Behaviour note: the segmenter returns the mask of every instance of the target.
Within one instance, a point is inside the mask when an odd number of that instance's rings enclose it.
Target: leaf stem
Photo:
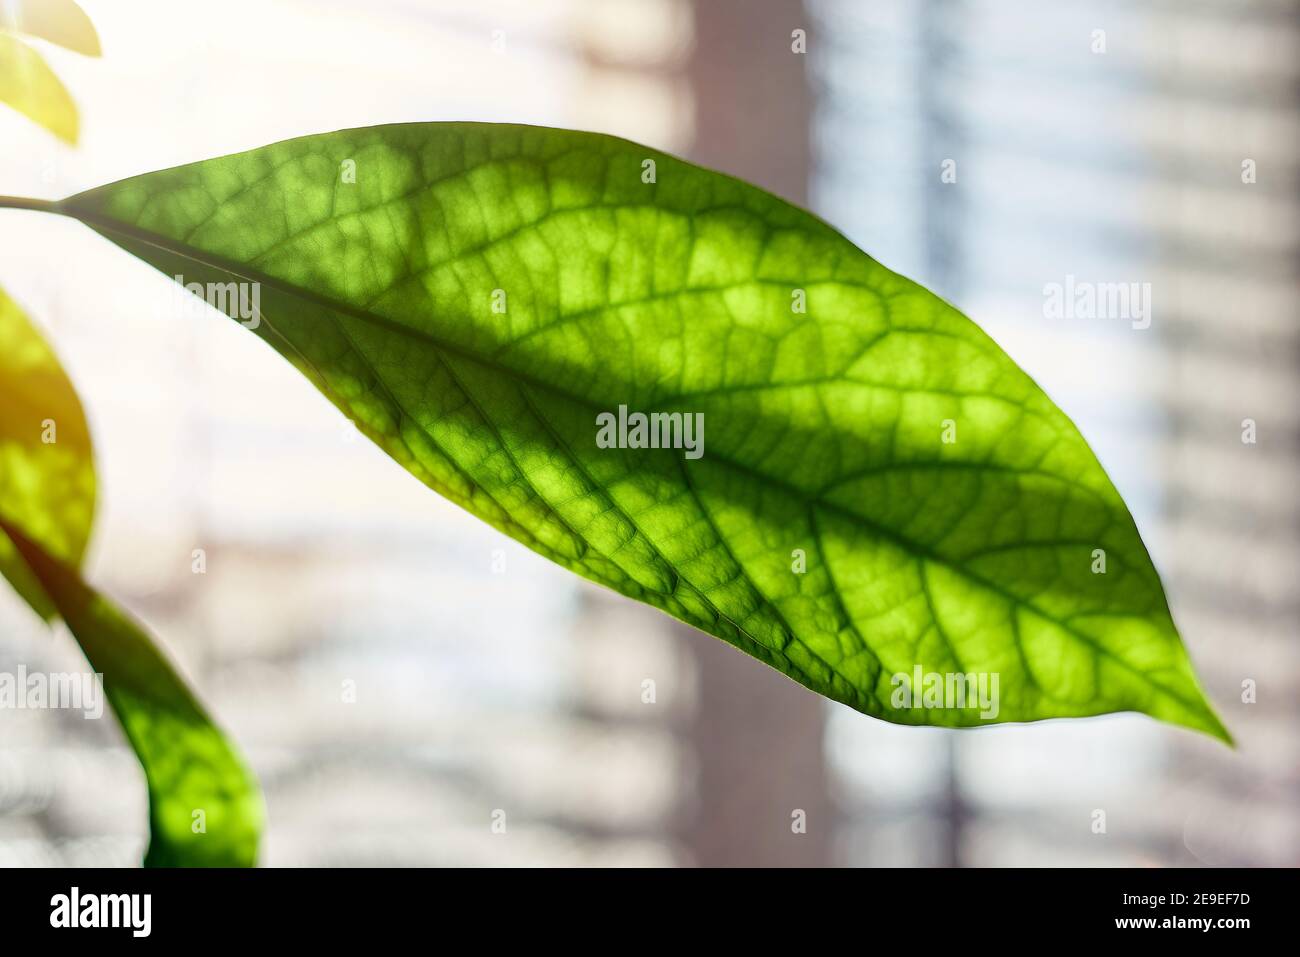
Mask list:
[[[12,208],[60,214],[64,212],[57,201],[20,197],[4,196],[0,195],[0,208]]]

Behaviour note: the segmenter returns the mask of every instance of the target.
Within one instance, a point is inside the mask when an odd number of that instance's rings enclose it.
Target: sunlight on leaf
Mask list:
[[[90,535],[95,510],[96,482],[90,436],[79,399],[53,351],[15,303],[0,288],[0,516],[17,525],[51,554],[75,566],[80,564]],[[55,609],[7,538],[0,532],[0,572],[42,617],[51,618]]]
[[[627,141],[594,134],[509,125],[431,122],[339,131],[137,177],[69,198],[60,207],[172,277],[206,284],[221,306],[285,356],[389,454],[432,488],[551,560],[716,635],[824,695],[891,722],[956,726],[1135,710],[1228,739],[1198,685],[1150,558],[1126,506],[1075,426],[986,334],[946,302],[876,262],[819,219],[753,186]],[[917,674],[999,676],[995,714],[977,704],[918,708],[895,697]],[[624,428],[631,413],[678,415],[677,446],[688,422],[707,424],[698,448],[653,448]],[[615,448],[599,441],[598,426],[617,422]]]
[[[145,771],[149,790],[151,838],[145,866],[251,866],[255,864],[264,811],[258,783],[226,737],[217,729],[145,630],[81,580],[76,570],[54,558],[12,526],[0,521],[0,530],[7,532],[80,644],[93,670],[103,674],[105,693]]]
[[[260,797],[254,780],[144,632],[81,582],[76,570],[84,555],[93,520],[96,487],[92,445],[80,401],[51,348],[9,297],[0,289],[0,572],[43,618],[63,617],[96,671],[105,674],[106,694],[145,770],[150,792],[152,835],[148,863],[234,866],[254,863],[261,818]],[[194,810],[203,810],[206,833],[191,832]]]
[[[12,35],[0,32],[0,100],[41,125],[68,143],[75,144],[78,137],[78,113],[70,94],[39,53]]]

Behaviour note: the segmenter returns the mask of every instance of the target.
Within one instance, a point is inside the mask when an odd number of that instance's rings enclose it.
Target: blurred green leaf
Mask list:
[[[99,38],[89,16],[72,0],[0,0],[0,31],[13,32],[39,38],[88,56],[98,56],[102,53]]]
[[[93,670],[104,675],[104,691],[145,772],[149,791],[151,838],[145,866],[251,866],[255,864],[264,811],[258,783],[226,737],[217,729],[144,629],[85,583],[74,568],[55,558],[13,526],[0,520],[0,529],[8,534],[80,644]]]
[[[241,865],[254,863],[261,818],[260,796],[255,782],[223,736],[213,725],[145,633],[82,582],[75,570],[83,558],[93,521],[96,488],[92,444],[79,399],[51,348],[13,301],[0,289],[0,572],[35,610],[47,619],[61,614],[96,671],[105,674],[106,694],[145,770],[150,792],[152,836],[147,864]],[[193,810],[205,812],[207,833],[191,832]]]
[[[41,125],[69,144],[76,144],[79,128],[77,109],[70,94],[39,53],[13,35],[0,32],[0,100]]]
[[[62,615],[94,669],[104,675],[106,695],[144,769],[149,789],[151,837],[145,864],[151,866],[250,866],[255,863],[264,813],[259,785],[229,742],[213,724],[145,631],[82,581],[76,569],[84,555],[93,520],[96,488],[91,440],[79,399],[52,350],[12,300],[0,289],[0,572],[44,619]],[[77,112],[69,94],[38,53],[6,31],[32,35],[94,57],[100,54],[99,38],[86,15],[70,0],[10,0],[0,5],[0,99],[73,144],[77,138]]]
[[[48,552],[75,567],[81,563],[90,535],[95,510],[96,486],[92,445],[80,400],[53,351],[12,299],[0,288],[0,516],[21,527]],[[41,616],[48,619],[55,614],[51,603],[9,540],[0,532],[0,572]]]
[[[368,128],[302,138],[115,183],[68,199],[60,207],[170,276],[205,284],[205,295],[276,348],[393,457],[428,485],[549,559],[724,639],[822,694],[896,723],[963,726],[1135,710],[1228,739],[1199,688],[1155,571],[1128,510],[1074,425],[989,337],[949,304],[877,263],[820,220],[750,185],[612,136],[511,125],[432,123]],[[709,431],[700,459],[677,448],[600,448],[597,427],[618,412],[702,414]],[[896,699],[916,674],[999,676],[996,716],[974,703],[934,708]]]

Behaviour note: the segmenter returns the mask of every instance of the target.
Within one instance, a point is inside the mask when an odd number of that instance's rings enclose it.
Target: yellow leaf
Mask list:
[[[88,16],[73,0],[1,0],[0,5],[0,31],[19,33],[46,40],[87,56],[99,56],[101,52],[100,42],[96,31]]]
[[[52,555],[75,566],[80,563],[91,533],[96,491],[92,444],[80,401],[53,351],[12,300],[0,289],[0,517],[17,526]],[[0,532],[0,574],[9,579],[16,589],[41,616],[51,618],[54,609],[4,534]]]
[[[78,136],[78,117],[76,107],[69,93],[38,52],[11,35],[0,32],[0,100],[42,125],[69,144],[75,144]]]

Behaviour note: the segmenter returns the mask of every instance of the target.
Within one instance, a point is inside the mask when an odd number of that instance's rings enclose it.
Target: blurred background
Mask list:
[[[88,576],[152,627],[257,769],[269,804],[266,865],[1300,865],[1300,177],[1300,5],[1294,0],[871,0],[474,0],[84,1],[104,43],[102,60],[40,45],[82,110],[82,143],[72,150],[12,111],[0,109],[0,192],[54,198],[114,179],[308,133],[395,121],[462,119],[523,122],[614,132],[748,178],[816,211],[880,261],[938,291],[985,327],[1078,423],[1136,514],[1208,693],[1240,743],[1237,749],[1133,715],[962,732],[894,727],[826,702],[725,645],[553,567],[426,490],[367,441],[290,366],[229,319],[178,308],[170,282],[73,221],[0,210],[0,281],[48,333],[80,391],[97,444],[102,498]],[[138,864],[145,839],[145,783],[115,724],[60,711],[0,711],[0,865]],[[1153,323],[1044,317],[1045,284],[1086,281],[1151,283]],[[82,670],[74,641],[48,630],[6,589],[0,592],[0,670]],[[205,550],[206,573],[192,573],[193,550]],[[1243,443],[1243,419],[1256,422],[1257,442]]]

